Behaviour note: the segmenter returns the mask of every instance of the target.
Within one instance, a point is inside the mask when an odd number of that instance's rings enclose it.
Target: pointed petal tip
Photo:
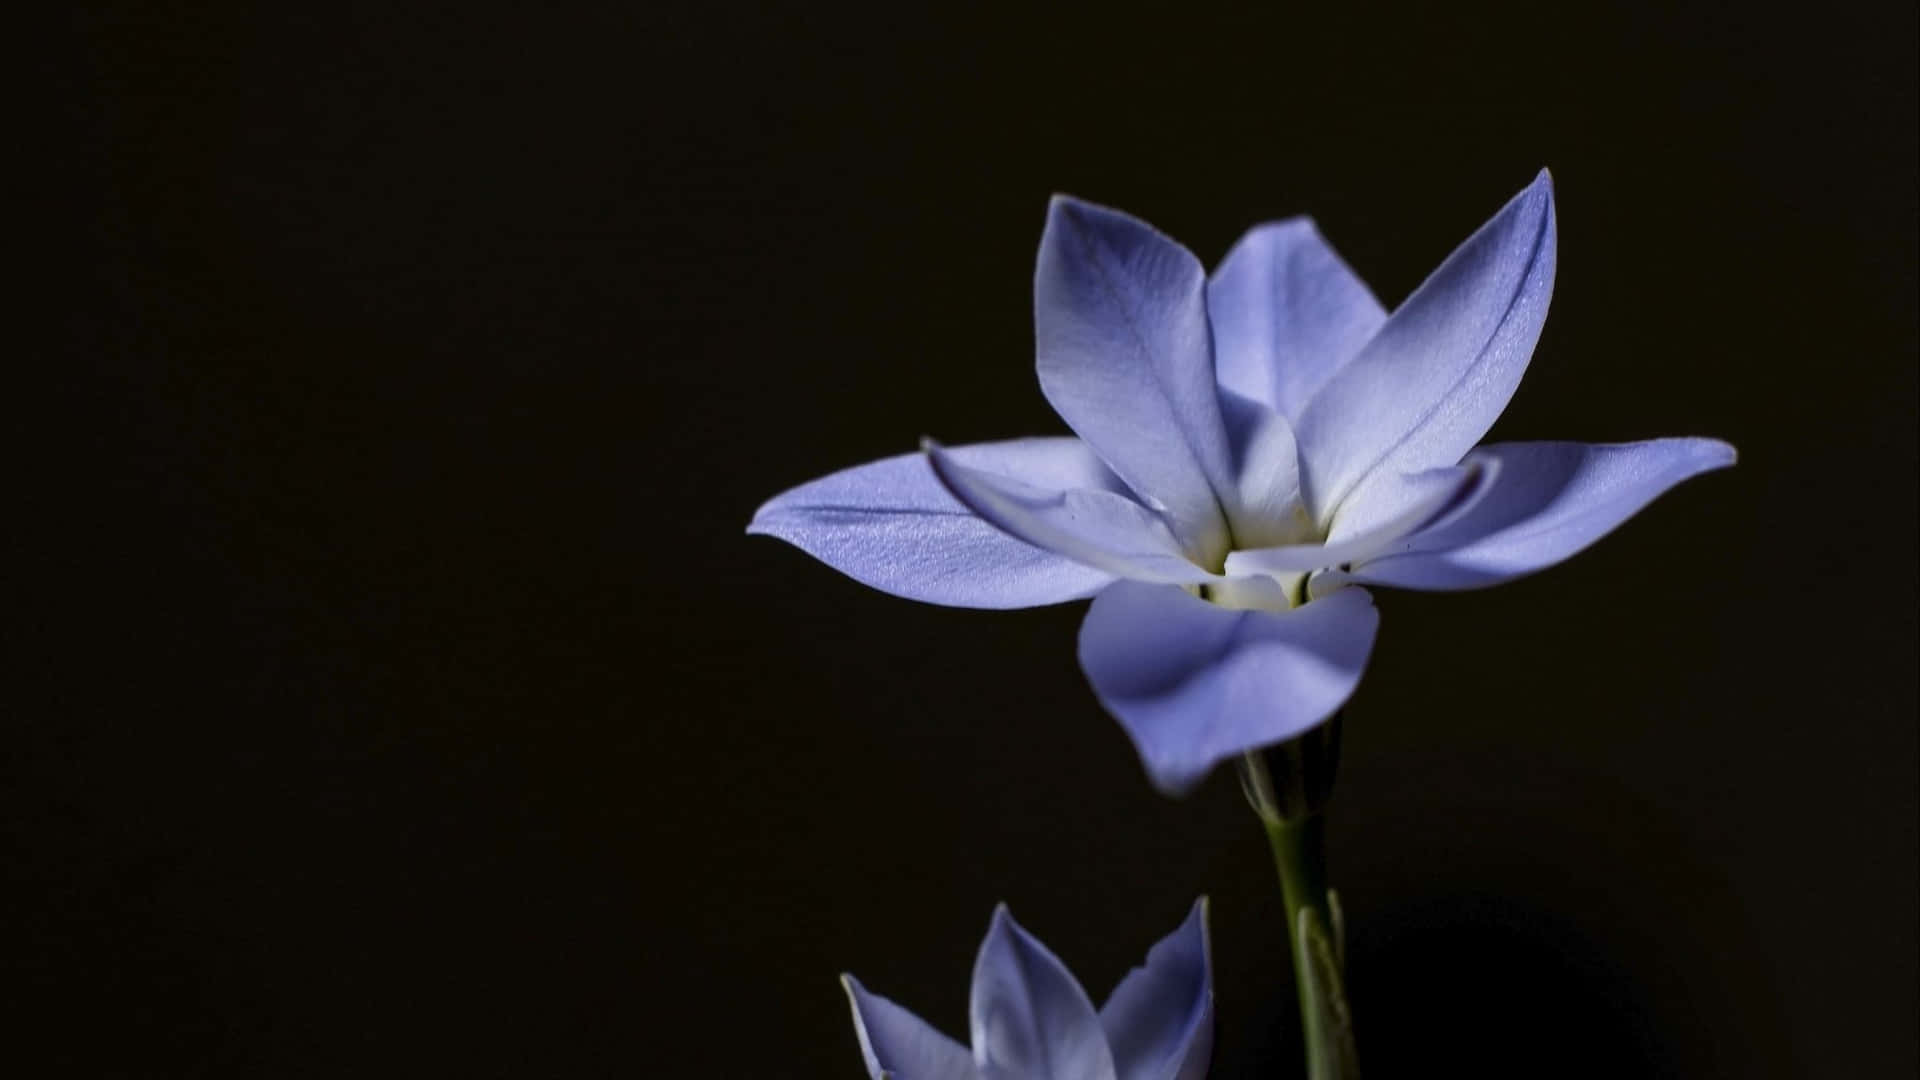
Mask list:
[[[1319,229],[1316,220],[1310,215],[1301,214],[1262,222],[1249,228],[1243,236],[1241,242],[1245,242],[1247,238],[1264,234],[1278,236],[1295,233],[1324,238]]]
[[[865,1019],[862,1015],[865,1005],[874,995],[850,972],[841,972],[837,978],[842,990],[854,1012],[856,1026],[865,1031]]]
[[[1520,197],[1532,202],[1537,202],[1542,206],[1541,212],[1551,221],[1555,216],[1555,186],[1550,172],[1543,167],[1536,176],[1522,192]]]
[[[1049,198],[1046,224],[1043,228],[1041,244],[1043,252],[1058,228],[1069,228],[1077,232],[1107,232],[1113,230],[1135,230],[1164,242],[1191,257],[1184,247],[1150,222],[1117,207],[1062,193],[1056,193]]]
[[[925,458],[937,481],[953,496],[977,514],[977,510],[957,491],[952,471],[955,464],[945,445],[930,436],[923,435],[919,441],[919,451]]]
[[[1642,444],[1614,444],[1623,446],[1634,445],[1658,446],[1665,445],[1680,453],[1691,468],[1688,477],[1733,466],[1738,463],[1738,450],[1731,444],[1718,438],[1701,436],[1683,436],[1647,440]]]
[[[777,536],[769,519],[781,497],[777,496],[760,505],[754,512],[744,531],[744,535],[758,535]]]
[[[1048,201],[1048,219],[1064,214],[1087,212],[1113,212],[1110,208],[1068,193],[1056,192],[1051,195]]]
[[[779,520],[785,493],[768,500],[756,509],[744,529],[744,536],[767,536],[779,539],[785,539],[779,526]]]
[[[993,941],[1008,937],[1025,937],[1025,931],[1013,917],[1006,902],[1002,901],[996,903],[991,913],[987,930],[980,947],[983,953]]]
[[[1544,219],[1541,227],[1551,229],[1556,225],[1555,186],[1550,171],[1543,167],[1530,182],[1513,196],[1501,213],[1495,215],[1494,221],[1508,213],[1520,213],[1527,217]]]
[[[869,1076],[874,1080],[910,1080],[919,1076],[932,1080],[960,1080],[974,1076],[972,1055],[965,1048],[890,999],[869,992],[849,973],[843,973],[839,978],[848,998],[856,1037]]]
[[[1049,198],[1043,235],[1054,231],[1057,227],[1069,225],[1080,226],[1086,219],[1119,213],[1110,208],[1066,193],[1055,193]]]

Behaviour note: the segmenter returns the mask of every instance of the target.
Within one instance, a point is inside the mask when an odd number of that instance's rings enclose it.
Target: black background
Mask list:
[[[22,256],[13,461],[0,968],[18,1075],[859,1076],[836,973],[845,970],[960,1034],[972,951],[1000,899],[1102,995],[1200,892],[1212,895],[1220,1021],[1215,1077],[1289,1075],[1299,1051],[1270,866],[1228,776],[1177,803],[1156,796],[1072,661],[1079,605],[1007,614],[927,608],[873,593],[743,526],[761,500],[810,477],[916,445],[1060,431],[1032,378],[1030,272],[1047,194],[1062,189],[1146,216],[1212,262],[1252,222],[1307,211],[1390,305],[1544,164],[1557,178],[1562,254],[1552,318],[1496,439],[1721,435],[1741,448],[1738,468],[1691,482],[1566,567],[1483,594],[1383,596],[1383,635],[1350,715],[1331,838],[1369,1075],[1909,1077],[1916,1071],[1915,404],[1915,29],[1912,5],[1674,5],[1111,7],[1080,13],[481,5],[89,6],[29,62],[37,121],[16,142],[17,235],[54,241]]]

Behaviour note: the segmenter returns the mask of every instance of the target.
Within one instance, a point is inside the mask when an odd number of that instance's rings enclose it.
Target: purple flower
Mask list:
[[[1017,924],[1003,905],[997,908],[975,963],[970,1000],[971,1051],[885,998],[870,993],[851,975],[843,976],[859,1041],[870,1075],[877,1080],[1198,1080],[1206,1074],[1212,1047],[1213,1012],[1205,900],[1197,901],[1184,924],[1150,949],[1144,965],[1128,973],[1097,1013],[1080,984],[1051,951]]]
[[[786,492],[761,507],[748,531],[781,537],[865,584],[911,599],[958,606],[1008,609],[1095,597],[1080,634],[1079,659],[1099,699],[1128,731],[1157,787],[1174,794],[1189,788],[1218,762],[1294,736],[1328,718],[1353,692],[1370,652],[1379,617],[1363,584],[1446,591],[1498,584],[1552,565],[1586,547],[1683,479],[1733,463],[1734,448],[1713,439],[1681,438],[1612,445],[1548,442],[1475,445],[1503,410],[1528,364],[1546,314],[1555,272],[1556,232],[1551,182],[1545,171],[1458,248],[1391,316],[1304,217],[1262,225],[1246,234],[1209,277],[1187,249],[1131,216],[1061,196],[1052,201],[1035,272],[1037,363],[1042,391],[1076,435],[938,448],[845,470]]]

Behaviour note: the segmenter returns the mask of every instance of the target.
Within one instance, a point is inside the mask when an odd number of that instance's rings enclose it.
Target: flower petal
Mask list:
[[[1098,1014],[1115,1059],[1119,1080],[1204,1080],[1212,1049],[1214,1014],[1207,921],[1207,901],[1197,900],[1184,924],[1150,949],[1144,965],[1127,973]]]
[[[1452,466],[1409,475],[1393,474],[1377,475],[1361,488],[1366,500],[1352,499],[1343,504],[1325,543],[1287,545],[1233,552],[1226,561],[1225,572],[1229,575],[1300,573],[1365,560],[1426,523],[1473,488],[1477,480],[1476,469]]]
[[[1284,542],[1294,531],[1309,524],[1295,513],[1298,503],[1298,458],[1294,437],[1286,418],[1272,408],[1225,388],[1220,391],[1220,404],[1229,439],[1236,481],[1235,502],[1241,511],[1234,523],[1234,547],[1255,547]]]
[[[1004,905],[999,905],[976,959],[971,996],[971,1035],[975,1062],[982,1076],[994,1080],[1116,1080],[1114,1064],[1100,1021],[1082,987],[1053,953],[1014,922]]]
[[[1550,177],[1545,171],[1468,239],[1392,314],[1376,336],[1314,396],[1295,427],[1302,458],[1303,487],[1316,520],[1326,521],[1340,501],[1373,471],[1383,469],[1407,473],[1454,464],[1482,437],[1509,401],[1529,361],[1546,316],[1556,266],[1556,228]]]
[[[1492,464],[1489,487],[1458,514],[1451,514],[1354,569],[1349,579],[1376,584],[1435,590],[1465,589],[1500,583],[1553,565],[1598,540],[1673,486],[1700,473],[1734,464],[1735,448],[1716,439],[1671,438],[1612,445],[1553,442],[1494,444],[1477,449],[1468,461]]]
[[[1111,575],[1018,540],[973,514],[942,486],[922,453],[911,453],[858,466],[809,482],[777,496],[760,508],[746,531],[781,538],[864,584],[907,599],[952,606],[1006,609],[1057,603],[1087,597],[1112,581]],[[1119,483],[1084,443],[1072,438],[1031,438],[951,448],[953,458],[975,468],[1044,488],[1118,489]]]
[[[1166,512],[1184,545],[1211,558],[1225,554],[1205,549],[1224,544],[1221,494],[1231,491],[1231,468],[1218,405],[1202,265],[1188,250],[1130,215],[1058,195],[1052,202],[1040,247],[1035,279],[1037,366],[1043,392],[1060,415],[1136,492]]]
[[[1014,537],[1115,576],[1155,582],[1187,584],[1210,580],[1214,575],[1188,561],[1164,523],[1150,511],[1124,496],[1101,490],[1049,491],[963,465],[941,447],[928,441],[925,448],[936,475],[957,499],[980,517]]]
[[[1320,234],[1311,218],[1300,217],[1260,225],[1243,235],[1206,283],[1219,385],[1277,410],[1295,421],[1313,395],[1335,371],[1360,350],[1388,318],[1380,303]]]
[[[872,1080],[974,1080],[974,1061],[967,1048],[944,1035],[892,1001],[869,992],[851,975],[842,975],[842,983],[849,1000],[862,1053]]]
[[[1324,721],[1352,694],[1367,660],[1378,623],[1377,613],[1364,590],[1347,589],[1289,611],[1234,610],[1211,604],[1179,588],[1118,581],[1096,597],[1081,628],[1078,657],[1098,697],[1131,736],[1155,785],[1167,794],[1183,794],[1217,763],[1251,749],[1281,741]]]

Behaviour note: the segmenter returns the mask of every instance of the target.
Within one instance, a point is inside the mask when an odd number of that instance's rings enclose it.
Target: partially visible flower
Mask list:
[[[870,993],[851,975],[842,976],[863,1056],[873,1080],[1200,1080],[1206,1075],[1212,1047],[1213,1009],[1205,899],[1196,902],[1184,924],[1149,950],[1145,964],[1129,972],[1097,1012],[1080,984],[1055,955],[1014,921],[1003,904],[997,908],[975,962],[970,999],[971,1051],[889,1000]]]
[[[788,491],[762,506],[748,530],[781,537],[864,583],[910,599],[968,607],[1013,608],[1095,597],[1080,634],[1079,659],[1099,699],[1129,733],[1157,787],[1176,794],[1220,762],[1322,723],[1352,694],[1369,655],[1379,619],[1364,584],[1447,591],[1497,584],[1552,565],[1586,547],[1683,479],[1734,463],[1733,447],[1700,437],[1601,446],[1558,441],[1474,446],[1506,406],[1532,355],[1553,289],[1557,239],[1551,182],[1545,171],[1454,252],[1391,316],[1304,217],[1250,230],[1209,278],[1187,249],[1125,214],[1060,196],[1052,202],[1035,273],[1037,364],[1042,391],[1079,438],[1037,438],[925,451],[846,470]]]

